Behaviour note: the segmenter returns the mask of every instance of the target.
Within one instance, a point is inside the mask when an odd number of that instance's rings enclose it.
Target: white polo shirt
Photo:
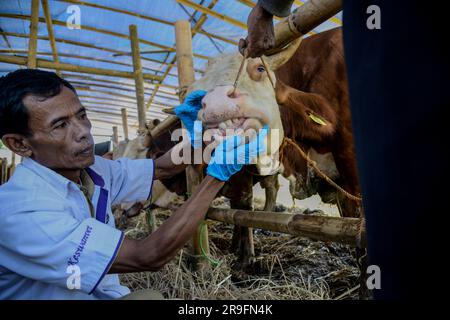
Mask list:
[[[148,200],[154,176],[154,160],[132,160],[124,158],[114,161],[104,159],[96,156],[94,165],[86,170],[95,184],[95,188],[92,203],[95,209],[95,218],[91,217],[89,206],[84,195],[76,184],[66,178],[28,158],[19,165],[10,180],[0,187],[0,299],[112,299],[122,297],[130,292],[128,288],[120,285],[118,275],[107,273],[117,254],[123,239],[123,233],[115,228],[114,218],[110,206],[121,203]]]

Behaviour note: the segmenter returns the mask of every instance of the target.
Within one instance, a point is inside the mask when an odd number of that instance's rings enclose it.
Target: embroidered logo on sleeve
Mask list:
[[[78,264],[80,256],[82,253],[86,245],[87,241],[91,234],[93,229],[91,226],[87,226],[84,234],[74,254],[69,259],[67,263],[69,264],[67,265],[74,265]]]

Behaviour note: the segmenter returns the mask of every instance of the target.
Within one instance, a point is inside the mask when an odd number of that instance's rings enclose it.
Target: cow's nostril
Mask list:
[[[207,108],[206,107],[206,103],[202,101],[202,103],[201,104],[203,109]]]
[[[227,92],[227,96],[232,99],[237,98],[238,94],[238,90],[234,88],[232,88]]]

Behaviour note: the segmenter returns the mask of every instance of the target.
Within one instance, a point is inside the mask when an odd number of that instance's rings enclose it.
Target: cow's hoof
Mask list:
[[[231,268],[235,271],[240,271],[245,272],[251,270],[253,265],[255,261],[255,258],[253,257],[250,258],[241,260],[236,260],[231,266]]]

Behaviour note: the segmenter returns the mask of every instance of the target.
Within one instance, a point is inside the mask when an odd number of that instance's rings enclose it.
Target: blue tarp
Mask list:
[[[131,55],[114,56],[114,51],[131,52],[129,39],[88,30],[91,27],[129,36],[129,24],[136,24],[140,39],[167,47],[175,48],[175,35],[174,26],[113,11],[77,4],[80,11],[81,29],[69,29],[65,23],[73,16],[74,1],[49,0],[49,4],[52,20],[62,21],[64,25],[58,25],[55,21],[54,32],[56,39],[86,43],[107,49],[108,51],[57,41],[57,46],[60,62],[83,66],[128,71],[132,71]],[[120,107],[127,107],[130,117],[130,124],[134,124],[137,116],[133,80],[93,75],[89,75],[89,80],[78,77],[72,72],[63,72],[69,81],[74,81],[80,89],[79,94],[83,96],[82,100],[91,112],[94,119],[120,123]],[[31,0],[0,0],[0,12],[9,17],[0,17],[0,28],[8,35],[0,40],[1,50],[23,50],[15,55],[27,56],[28,40],[25,36],[29,34],[29,18],[31,10]],[[182,19],[190,19],[193,27],[202,14],[187,6],[183,7],[174,0],[90,0],[85,2],[115,8],[172,22]],[[161,47],[141,42],[140,47],[144,72],[162,76],[169,66],[159,63],[163,61],[169,62],[174,59],[174,52],[161,52]],[[211,57],[216,56],[223,52],[231,52],[237,49],[235,45],[197,33],[193,39],[193,49],[195,54]],[[210,15],[201,28],[209,33],[224,37],[237,43],[240,38],[246,36],[246,30]],[[251,8],[239,1],[231,0],[218,0],[212,10],[245,23]],[[177,101],[174,88],[162,86],[148,113],[149,118],[165,118],[161,110],[165,106],[176,105]],[[38,50],[40,59],[52,60],[50,43],[46,40],[38,40]],[[170,71],[163,83],[170,86],[177,86],[176,67]],[[313,31],[318,32],[338,26],[335,21],[327,21]],[[0,63],[0,75],[19,68],[15,65]],[[203,70],[208,60],[194,57],[194,67],[199,70]],[[40,22],[38,30],[38,36],[48,37],[46,23]],[[150,97],[154,86],[150,81],[146,81],[146,102]],[[213,0],[194,0],[206,8]],[[107,92],[113,92],[121,95],[108,102],[112,98]],[[10,15],[28,16],[27,21]],[[113,82],[108,83],[95,81],[96,78]],[[40,4],[40,18],[45,16]],[[86,57],[82,59],[69,56],[76,55]],[[96,113],[106,111],[113,115]],[[96,91],[87,91],[82,88],[89,88]],[[341,12],[336,17],[341,20]],[[93,84],[104,85],[102,87]]]

